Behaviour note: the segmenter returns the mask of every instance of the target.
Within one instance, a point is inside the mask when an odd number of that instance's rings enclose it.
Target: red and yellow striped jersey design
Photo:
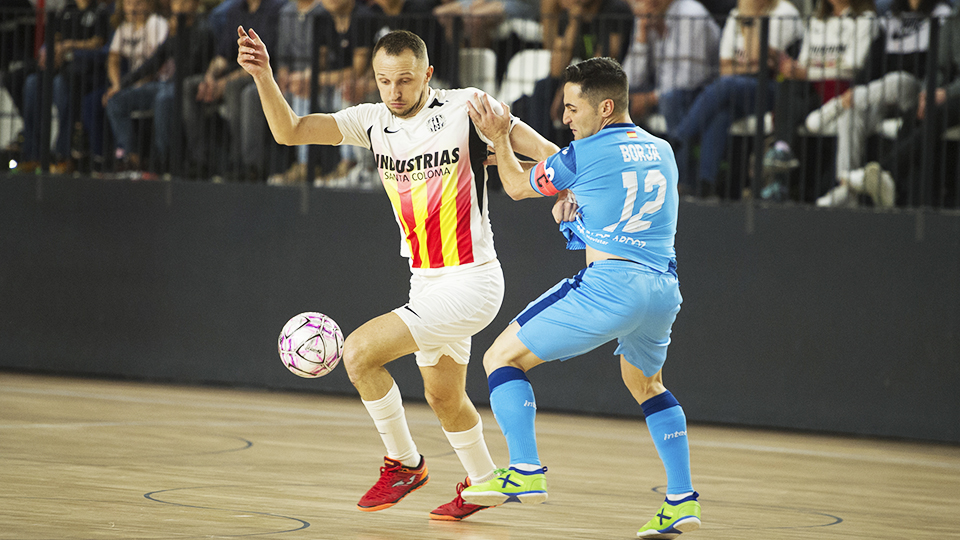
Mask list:
[[[426,104],[415,117],[399,120],[382,104],[367,104],[349,108],[334,115],[344,136],[342,143],[364,146],[372,149],[382,183],[390,200],[401,231],[401,254],[408,257],[414,272],[435,273],[463,265],[488,262],[496,257],[486,204],[485,171],[482,165],[487,143],[480,139],[466,112],[466,102],[477,90],[460,90],[430,91]]]

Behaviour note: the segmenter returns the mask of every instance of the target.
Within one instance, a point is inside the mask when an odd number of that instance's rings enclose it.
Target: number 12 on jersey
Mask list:
[[[638,176],[636,171],[626,171],[621,174],[623,186],[626,190],[623,208],[619,221],[603,228],[604,231],[613,232],[622,222],[627,221],[623,229],[623,233],[633,233],[647,230],[652,222],[640,219],[645,215],[653,214],[661,209],[666,196],[667,180],[660,170],[649,170],[646,175],[644,181],[644,192],[651,193],[656,186],[658,190],[655,200],[645,202],[637,213],[633,215],[633,209],[637,199],[638,187]]]

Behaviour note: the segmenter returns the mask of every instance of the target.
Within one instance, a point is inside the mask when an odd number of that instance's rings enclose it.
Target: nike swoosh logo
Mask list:
[[[390,134],[394,134],[399,132],[400,130],[401,129],[397,129],[393,131],[391,131],[389,127],[385,127],[384,130],[385,133]]]

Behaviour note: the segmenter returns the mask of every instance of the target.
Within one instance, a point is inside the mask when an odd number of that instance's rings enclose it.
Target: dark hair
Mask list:
[[[412,52],[417,60],[428,60],[426,45],[420,37],[413,33],[405,30],[396,30],[388,33],[378,40],[372,52],[371,58],[374,58],[381,49],[387,54],[391,56],[398,56],[407,50]]]
[[[929,16],[941,1],[939,0],[923,0],[915,12],[912,10],[909,4],[909,0],[894,0],[889,11],[895,16],[899,16],[903,13],[918,13]]]
[[[127,22],[124,7],[126,3],[134,0],[121,0],[116,3],[113,14],[111,15],[110,22],[111,26],[115,29],[119,28],[119,26],[125,22]],[[156,13],[156,0],[146,0],[147,8],[147,12],[144,19],[148,19],[150,15]]]
[[[866,12],[875,10],[875,0],[851,0],[850,4],[851,16],[859,16]],[[824,20],[833,15],[833,7],[829,4],[828,0],[818,0],[814,12],[814,16],[822,20]]]
[[[614,113],[624,113],[629,110],[629,89],[627,76],[618,62],[610,58],[605,57],[601,58],[591,58],[565,68],[563,76],[563,83],[579,84],[581,93],[594,107],[607,98],[614,101]]]

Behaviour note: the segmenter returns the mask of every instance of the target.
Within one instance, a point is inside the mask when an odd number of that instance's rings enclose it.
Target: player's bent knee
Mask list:
[[[347,372],[349,379],[354,383],[358,380],[363,377],[364,373],[369,370],[380,366],[374,361],[374,357],[370,352],[368,345],[362,338],[357,338],[352,334],[345,339],[343,346],[342,361]]]
[[[511,365],[507,357],[499,351],[497,349],[496,344],[486,351],[483,358],[483,364],[486,374],[488,375],[499,368]]]
[[[622,380],[630,392],[639,403],[641,403],[666,391],[666,387],[663,385],[661,371],[648,377],[638,368],[629,363],[625,360],[621,360],[621,364]]]
[[[459,389],[452,389],[441,391],[432,391],[426,388],[424,395],[427,402],[431,409],[438,413],[446,411],[454,411],[459,409],[463,404],[465,397],[465,393]]]

